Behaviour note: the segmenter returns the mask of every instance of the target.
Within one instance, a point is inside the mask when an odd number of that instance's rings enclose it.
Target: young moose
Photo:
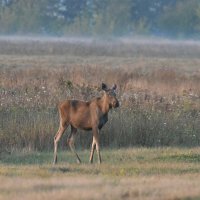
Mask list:
[[[67,100],[59,104],[60,125],[57,133],[54,138],[54,165],[57,161],[57,146],[60,139],[66,129],[70,124],[71,128],[71,132],[68,138],[67,142],[69,145],[72,152],[76,155],[78,163],[82,163],[78,155],[75,150],[74,143],[76,134],[78,129],[87,130],[92,130],[93,138],[90,157],[89,161],[92,163],[93,161],[93,157],[95,146],[98,156],[98,160],[100,165],[101,161],[99,142],[99,130],[105,125],[108,120],[108,113],[111,108],[115,108],[119,107],[119,103],[116,97],[115,91],[117,87],[115,84],[110,90],[106,84],[102,83],[102,89],[104,93],[102,97],[99,97],[87,102],[75,100]]]

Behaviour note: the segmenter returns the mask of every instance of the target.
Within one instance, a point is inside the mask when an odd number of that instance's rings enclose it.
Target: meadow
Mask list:
[[[1,37],[0,42],[0,177],[3,183],[0,187],[0,199],[39,199],[43,198],[74,199],[93,199],[198,199],[200,195],[199,184],[199,174],[200,114],[200,43],[196,41],[182,41],[127,39],[108,39],[104,40],[92,39],[75,39],[17,38]],[[101,132],[101,142],[103,161],[101,166],[95,164],[91,165],[87,164],[91,142],[91,134],[80,131],[76,144],[79,153],[83,159],[83,164],[77,165],[66,144],[68,130],[59,143],[59,163],[56,167],[52,167],[53,139],[59,124],[58,119],[57,106],[59,102],[65,99],[74,99],[89,100],[102,94],[101,87],[102,81],[111,86],[115,82],[118,86],[117,95],[121,105],[118,109],[112,110],[109,114],[109,121]]]
[[[1,156],[0,167],[0,176],[2,184],[0,186],[0,199],[47,199],[51,198],[58,199],[121,199],[146,199],[159,200],[163,199],[170,200],[197,200],[200,196],[199,183],[200,185],[200,165],[199,148],[136,148],[128,148],[124,149],[102,150],[103,161],[102,165],[94,164],[88,164],[89,151],[80,151],[78,152],[83,160],[82,164],[76,164],[74,156],[69,152],[59,152],[59,164],[55,166],[52,165],[52,152],[16,152],[11,155],[5,155]],[[94,157],[97,161],[97,156]]]

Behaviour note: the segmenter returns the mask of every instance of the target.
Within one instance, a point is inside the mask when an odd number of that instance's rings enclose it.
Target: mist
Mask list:
[[[172,58],[199,58],[200,54],[200,41],[191,39],[171,40],[173,39],[146,37],[111,37],[107,38],[91,37],[74,37],[64,36],[60,37],[32,36],[0,36],[0,54],[5,55],[50,55],[54,56],[58,55],[69,56],[75,56],[84,57],[85,61],[89,57],[122,57],[126,58],[133,57]]]

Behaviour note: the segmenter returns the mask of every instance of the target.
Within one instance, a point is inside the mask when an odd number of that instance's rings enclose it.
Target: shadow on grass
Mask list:
[[[63,167],[53,167],[49,169],[50,172],[57,173],[57,172],[60,173],[66,173],[70,172],[69,168]]]
[[[37,153],[33,152],[35,153],[19,153],[5,154],[1,154],[0,157],[0,163],[8,164],[21,165],[32,165],[45,164],[49,164],[49,163],[52,159],[53,161],[52,156],[50,153]]]
[[[6,153],[0,154],[0,163],[10,165],[34,165],[53,164],[53,152],[13,152],[15,153],[7,154]],[[76,159],[73,154],[69,151],[58,152],[58,163],[68,163],[72,164],[76,163]],[[83,161],[85,157],[86,157],[84,153],[80,153],[81,157],[83,157]]]

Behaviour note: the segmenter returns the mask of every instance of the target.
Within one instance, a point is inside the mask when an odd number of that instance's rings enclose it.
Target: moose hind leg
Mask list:
[[[60,125],[60,126],[57,133],[56,134],[54,138],[54,157],[53,164],[56,164],[57,162],[57,151],[58,143],[61,137],[66,129],[68,125],[69,124],[65,125]]]
[[[81,164],[79,163],[81,163],[81,159],[79,157],[76,151],[75,150],[75,146],[74,142],[75,144],[75,139],[77,131],[77,129],[72,126],[71,127],[71,133],[68,138],[67,143],[68,143],[71,150],[73,152],[77,159],[77,163]]]

